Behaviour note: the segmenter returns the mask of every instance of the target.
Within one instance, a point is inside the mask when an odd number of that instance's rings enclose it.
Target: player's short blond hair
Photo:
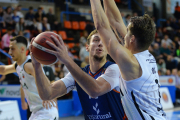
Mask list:
[[[87,39],[87,44],[90,44],[91,37],[95,34],[99,32],[95,29],[95,30],[92,31],[89,35]]]

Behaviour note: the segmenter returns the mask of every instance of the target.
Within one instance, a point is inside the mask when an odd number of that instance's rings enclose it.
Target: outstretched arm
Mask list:
[[[43,71],[41,64],[36,61],[32,55],[31,54],[32,63],[29,63],[25,64],[24,69],[25,67],[25,71],[33,76],[34,76],[36,83],[36,87],[37,85],[38,92],[42,100],[52,100],[67,93],[66,87],[62,81],[61,80],[55,81],[57,82],[50,83],[49,79],[46,76]]]
[[[116,5],[115,1],[113,0],[103,0],[105,12],[110,24],[115,32],[117,37],[120,39],[122,44],[124,44],[124,38],[127,32],[126,27],[123,21],[122,17],[118,8]]]
[[[59,41],[56,37],[52,36],[53,39],[56,45],[53,44],[47,41],[47,44],[53,48],[55,49],[53,50],[46,50],[46,52],[53,54],[58,57],[60,61],[64,63],[78,84],[87,94],[93,98],[97,97],[104,94],[108,92],[115,87],[114,85],[117,85],[115,82],[113,82],[115,81],[113,77],[108,78],[107,76],[109,76],[116,72],[119,72],[119,69],[111,73],[108,72],[104,74],[108,74],[104,77],[103,76],[99,77],[95,80],[94,78],[90,76],[86,73],[69,57],[68,52],[65,45],[64,44],[62,39],[59,35]],[[115,83],[114,84],[113,86],[108,80],[110,79],[110,81]],[[119,79],[119,77],[117,73],[115,77],[116,78]],[[110,72],[112,71],[110,70],[109,70]],[[112,81],[112,79],[114,80]],[[119,81],[118,79],[117,81]]]
[[[16,72],[15,66],[16,62],[10,65],[0,65],[0,74],[5,75],[7,74]]]

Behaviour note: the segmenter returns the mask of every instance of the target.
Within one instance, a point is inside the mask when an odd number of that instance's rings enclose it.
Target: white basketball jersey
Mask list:
[[[31,57],[29,56],[27,56],[27,58],[25,62],[21,65],[20,66],[18,65],[16,69],[17,72],[20,80],[20,82],[24,91],[25,95],[27,101],[31,112],[37,111],[38,110],[42,108],[43,108],[42,103],[42,101],[38,93],[38,92],[35,82],[35,78],[31,75],[29,75],[29,74],[25,72],[24,68],[24,64],[31,60]]]
[[[164,120],[166,119],[166,115],[164,111],[160,102],[160,98],[159,87],[160,87],[158,71],[155,58],[150,54],[148,50],[135,54],[134,55],[138,61],[142,69],[142,76],[139,78],[129,81],[124,80],[122,77],[120,78],[121,98],[124,109],[127,116],[129,120]]]

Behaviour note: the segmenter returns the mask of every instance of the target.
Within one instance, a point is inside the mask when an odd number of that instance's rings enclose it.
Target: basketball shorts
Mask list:
[[[29,120],[58,120],[59,118],[58,111],[56,107],[52,107],[51,109],[46,109],[44,108],[39,110],[35,112],[32,112],[31,116],[30,116]]]

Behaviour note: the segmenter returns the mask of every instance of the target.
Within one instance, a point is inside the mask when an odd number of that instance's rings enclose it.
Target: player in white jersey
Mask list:
[[[129,24],[127,29],[124,24],[120,13],[114,1],[115,0],[103,0],[104,3],[105,13],[104,12],[101,5],[100,0],[91,0],[91,5],[95,26],[103,41],[110,55],[115,61],[118,65],[120,69],[121,75],[120,84],[121,98],[124,109],[128,119],[133,120],[165,120],[166,116],[163,110],[162,106],[160,102],[159,83],[159,77],[157,71],[158,71],[154,57],[149,53],[148,48],[151,44],[154,39],[156,28],[154,23],[152,19],[146,14],[140,17],[132,17]],[[117,37],[124,40],[125,44],[121,45],[117,39]],[[111,25],[116,34],[114,34],[110,26]]]
[[[17,36],[13,38],[12,38],[10,42],[10,46],[9,53],[12,57],[13,60],[16,61],[14,64],[10,65],[0,65],[0,74],[7,74],[15,72],[17,72],[20,80],[22,92],[23,92],[24,90],[24,94],[22,93],[22,96],[25,95],[25,97],[28,103],[30,110],[32,113],[29,119],[30,120],[58,120],[58,113],[57,109],[54,104],[55,104],[53,100],[51,101],[42,101],[38,93],[38,92],[35,81],[35,75],[33,67],[31,62],[31,58],[30,56],[26,56],[27,42],[26,38],[22,36]],[[22,107],[23,109],[27,109],[27,106],[25,102],[24,98],[21,98],[22,103]],[[47,107],[48,105],[49,109],[43,108],[46,107]]]

